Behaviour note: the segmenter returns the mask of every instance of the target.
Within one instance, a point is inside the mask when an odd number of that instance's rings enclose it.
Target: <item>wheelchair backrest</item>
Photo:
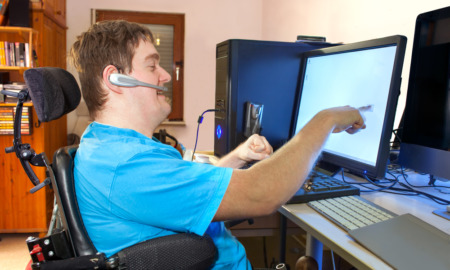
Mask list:
[[[59,148],[54,154],[52,166],[55,176],[56,186],[53,186],[58,204],[59,203],[61,219],[64,226],[67,230],[72,243],[75,256],[95,255],[97,251],[89,237],[83,223],[76,198],[73,170],[74,166],[74,159],[78,146],[76,145]]]

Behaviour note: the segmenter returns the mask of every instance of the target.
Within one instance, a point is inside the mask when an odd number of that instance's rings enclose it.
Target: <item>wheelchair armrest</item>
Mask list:
[[[189,233],[181,233],[148,240],[124,249],[110,257],[119,261],[119,270],[121,266],[125,266],[129,269],[209,269],[216,259],[217,250],[212,240],[208,235],[200,236]]]

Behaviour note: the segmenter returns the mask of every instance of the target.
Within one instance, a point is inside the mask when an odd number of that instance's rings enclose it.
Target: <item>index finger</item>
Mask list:
[[[373,112],[374,105],[366,105],[368,106],[363,106],[358,108],[359,111],[362,112]]]

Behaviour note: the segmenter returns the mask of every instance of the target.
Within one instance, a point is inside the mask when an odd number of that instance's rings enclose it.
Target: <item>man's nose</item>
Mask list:
[[[161,72],[159,80],[160,82],[165,83],[169,82],[171,80],[171,76],[170,75],[165,69],[161,67]]]

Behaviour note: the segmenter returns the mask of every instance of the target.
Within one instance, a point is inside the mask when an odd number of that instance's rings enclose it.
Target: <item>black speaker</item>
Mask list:
[[[28,0],[11,0],[9,3],[9,8],[8,6],[9,12],[9,25],[12,26],[26,27],[30,27],[30,1]]]

